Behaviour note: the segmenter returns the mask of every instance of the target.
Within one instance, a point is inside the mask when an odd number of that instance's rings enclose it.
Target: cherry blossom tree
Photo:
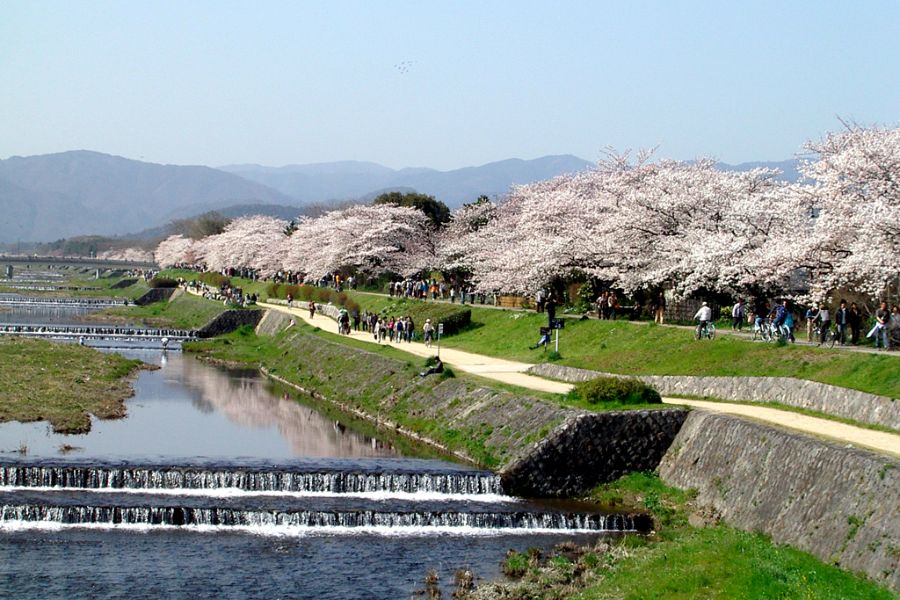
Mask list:
[[[801,163],[800,171],[813,182],[807,191],[806,204],[814,218],[808,234],[801,236],[792,252],[786,252],[786,258],[798,267],[805,267],[810,271],[814,296],[823,297],[836,288],[853,288],[874,297],[882,294],[889,285],[896,284],[900,268],[898,261],[900,254],[900,128],[865,128],[852,124],[845,124],[845,130],[838,133],[828,133],[819,141],[809,142],[806,147],[815,157]]]
[[[180,263],[194,264],[198,263],[200,258],[197,253],[198,247],[198,242],[190,238],[185,237],[181,235],[173,235],[159,243],[154,253],[155,262],[164,268],[167,268]]]
[[[285,230],[288,222],[284,220],[262,215],[256,215],[237,218],[224,227],[222,233],[204,238],[199,252],[208,268],[214,270],[245,267],[259,270],[265,276],[271,275],[281,267],[283,262],[283,242],[286,237]]]
[[[328,212],[319,217],[301,217],[294,232],[284,244],[284,268],[304,273],[308,279],[314,280],[344,267],[352,267],[364,272],[375,274],[386,271],[404,274],[412,274],[430,266],[435,262],[435,234],[423,212],[412,208],[384,204],[375,206],[353,206],[346,209]]]

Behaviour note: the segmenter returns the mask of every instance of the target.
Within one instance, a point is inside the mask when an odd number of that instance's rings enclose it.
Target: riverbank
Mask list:
[[[615,541],[603,540],[588,548],[565,543],[546,555],[535,552],[510,552],[502,564],[509,581],[484,583],[457,596],[464,600],[521,600],[535,598],[575,598],[583,600],[630,598],[802,598],[887,599],[895,597],[890,591],[862,577],[822,562],[806,552],[775,544],[764,535],[741,531],[720,522],[696,501],[696,494],[665,486],[655,474],[633,473],[614,482],[597,487],[589,496],[590,500],[616,511],[640,509],[653,515],[656,527],[650,536],[627,535]]]
[[[788,377],[818,382],[900,399],[900,356],[896,353],[874,354],[790,344],[785,346],[756,342],[734,336],[723,336],[711,341],[695,341],[690,330],[681,327],[623,320],[609,321],[567,318],[560,334],[559,357],[553,357],[554,364],[626,375],[657,375]],[[547,315],[528,311],[469,305],[465,306],[389,297],[384,295],[350,291],[345,295],[363,309],[386,316],[426,315],[425,309],[443,312],[465,310],[470,311],[469,324],[458,333],[443,336],[441,346],[509,360],[534,363],[547,361],[549,351],[528,349],[539,339],[539,329],[547,324]],[[235,284],[266,299],[268,295],[266,282],[232,278]],[[162,273],[166,276],[196,279],[200,274],[191,271],[169,270]],[[417,318],[416,325],[420,329],[425,320]]]
[[[11,421],[29,422],[47,420],[56,433],[84,433],[91,429],[91,414],[101,419],[120,418],[126,415],[125,400],[133,394],[130,379],[140,368],[150,368],[139,360],[126,359],[116,354],[108,354],[83,346],[56,343],[40,340],[13,337],[0,340],[0,422]]]

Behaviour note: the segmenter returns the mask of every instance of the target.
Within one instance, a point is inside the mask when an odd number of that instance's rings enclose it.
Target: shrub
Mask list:
[[[177,287],[177,281],[174,279],[157,277],[152,279],[148,283],[149,288],[173,288]]]
[[[655,389],[634,378],[600,377],[576,385],[576,391],[579,397],[586,402],[593,404],[612,402],[618,402],[624,404],[653,404],[662,402],[660,395]]]
[[[230,286],[231,282],[229,278],[217,272],[209,271],[200,274],[198,278],[200,281],[213,288],[220,288],[224,286]]]

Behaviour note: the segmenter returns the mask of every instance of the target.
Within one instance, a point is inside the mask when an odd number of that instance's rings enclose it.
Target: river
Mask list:
[[[565,539],[585,540],[635,527],[628,517],[602,515],[577,504],[529,501],[504,495],[499,479],[491,473],[428,456],[334,414],[327,415],[253,372],[229,371],[204,364],[176,350],[149,350],[119,342],[118,351],[161,366],[138,374],[124,420],[93,420],[89,434],[55,435],[46,423],[0,423],[0,598],[160,598],[408,598],[422,586],[426,572],[435,568],[448,597],[456,569],[471,569],[481,577],[496,578],[506,549],[546,548]],[[36,322],[44,308],[21,306],[0,312],[0,322]],[[58,317],[77,321],[77,306]]]

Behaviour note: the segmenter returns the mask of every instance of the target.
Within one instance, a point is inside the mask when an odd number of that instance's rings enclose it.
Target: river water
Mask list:
[[[422,586],[427,570],[436,569],[448,598],[455,570],[467,568],[486,578],[496,578],[506,549],[546,548],[565,539],[586,540],[639,526],[631,518],[599,514],[579,505],[529,501],[504,495],[499,479],[491,473],[401,450],[388,438],[361,431],[345,418],[326,415],[254,373],[222,370],[177,352],[128,348],[118,351],[161,367],[138,374],[124,420],[94,420],[88,435],[57,435],[44,423],[0,423],[0,597],[23,598],[408,598]],[[0,313],[0,322],[35,322],[41,308],[20,307]],[[60,318],[78,320],[71,311]]]

